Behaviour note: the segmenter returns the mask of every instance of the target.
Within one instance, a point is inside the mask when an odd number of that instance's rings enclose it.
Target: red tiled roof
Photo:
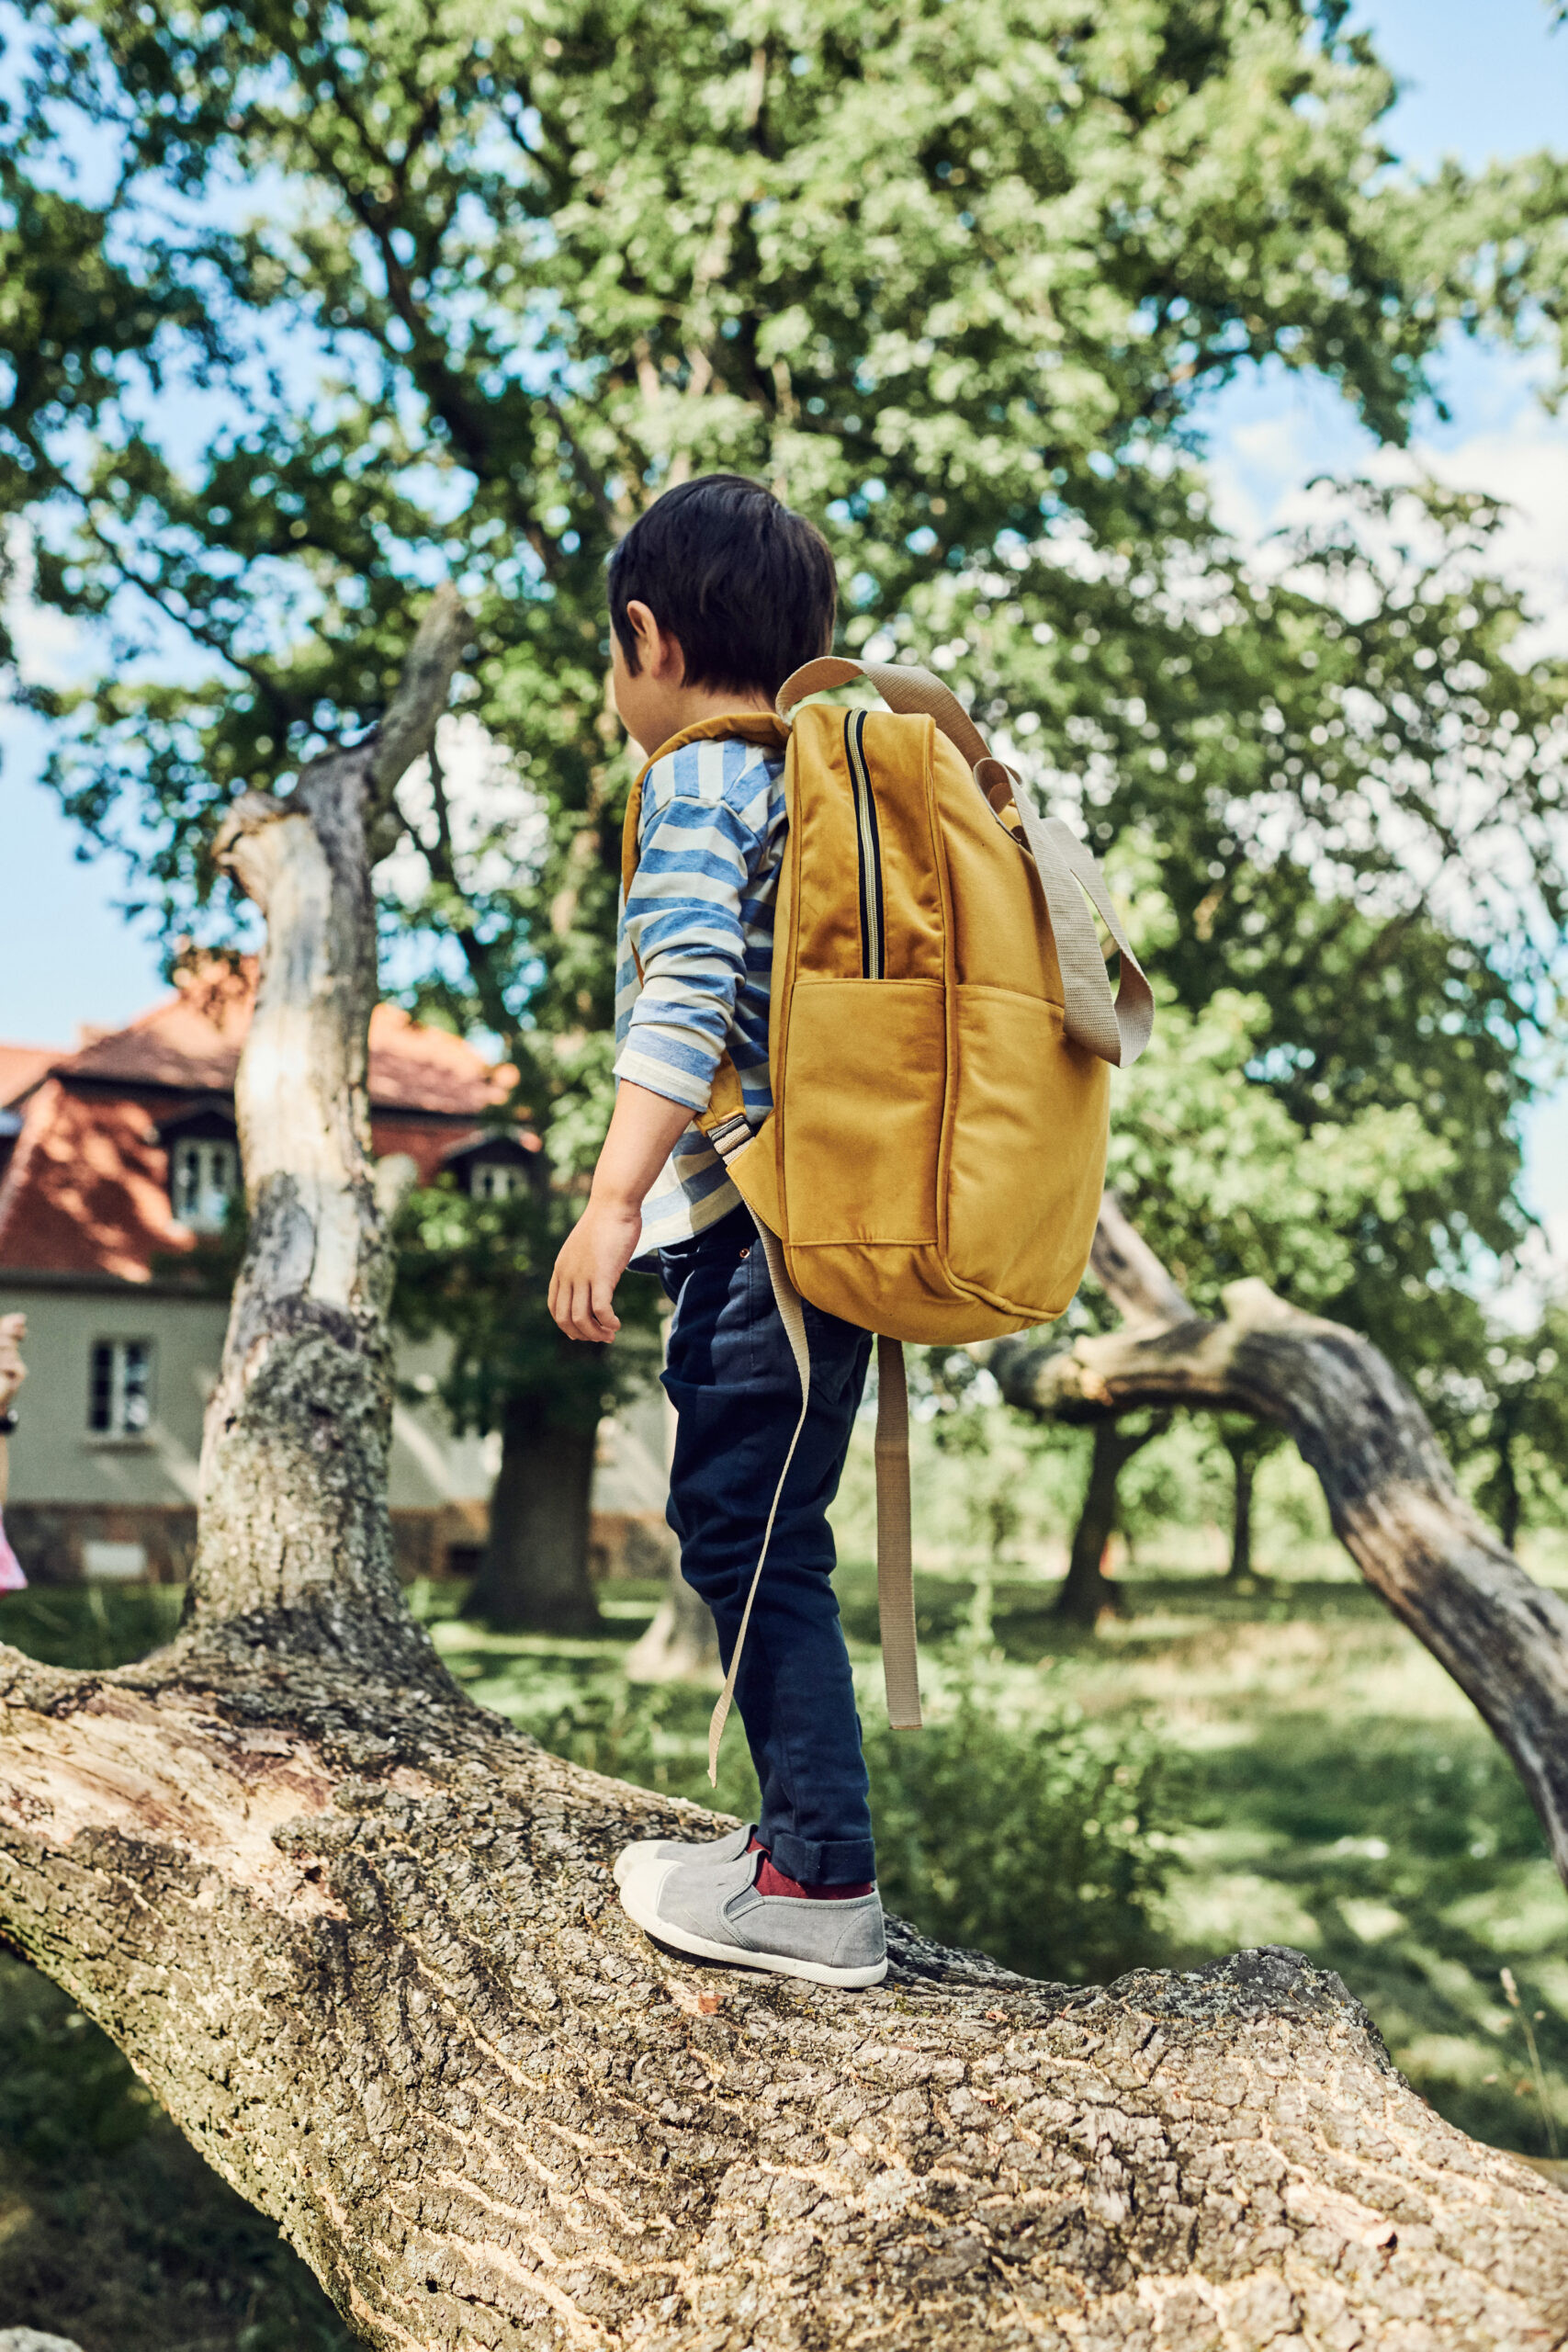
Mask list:
[[[382,1002],[374,1009],[369,1026],[369,1092],[373,1106],[424,1111],[476,1118],[506,1102],[516,1075],[508,1066],[491,1066],[469,1045],[451,1033],[418,1024],[400,1008]]]
[[[173,1220],[167,1187],[167,1163],[146,1108],[132,1101],[95,1101],[51,1076],[32,1097],[0,1193],[0,1265],[35,1271],[109,1274],[131,1281],[148,1280],[154,1251],[190,1250],[193,1238]]]
[[[12,1104],[39,1081],[61,1057],[61,1047],[0,1043],[0,1109]]]
[[[218,967],[183,981],[175,993],[121,1029],[95,1034],[78,1051],[54,1063],[59,1077],[119,1084],[173,1086],[186,1090],[224,1093],[231,1091],[241,1046],[249,1025],[254,991],[254,968]]]
[[[175,994],[122,1029],[99,1035],[73,1055],[51,1060],[60,1077],[136,1086],[155,1085],[211,1093],[231,1092],[240,1052],[249,1027],[254,1000],[254,966],[248,962],[237,970],[223,966],[185,978]],[[449,1033],[419,1025],[401,1009],[383,1003],[373,1010],[369,1034],[369,1088],[372,1103],[475,1118],[506,1101],[513,1073],[489,1064],[474,1047]]]
[[[183,981],[176,994],[123,1029],[96,1036],[73,1055],[46,1055],[42,1049],[0,1049],[33,1058],[15,1087],[17,1094],[34,1087],[0,1189],[0,1268],[149,1279],[153,1257],[197,1246],[171,1213],[167,1153],[158,1132],[182,1106],[168,1100],[170,1091],[196,1100],[231,1094],[253,1001],[254,971],[220,968]],[[371,1015],[369,1068],[373,1146],[377,1153],[408,1152],[429,1182],[458,1143],[479,1140],[481,1121],[505,1102],[514,1078],[451,1034],[422,1027],[398,1008],[382,1004]]]

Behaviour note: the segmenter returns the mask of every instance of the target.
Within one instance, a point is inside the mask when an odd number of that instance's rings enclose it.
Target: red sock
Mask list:
[[[874,1881],[851,1884],[807,1886],[788,1877],[777,1869],[754,1834],[748,1850],[762,1852],[764,1858],[756,1881],[757,1890],[761,1895],[812,1900],[841,1900],[865,1896],[874,1891]]]

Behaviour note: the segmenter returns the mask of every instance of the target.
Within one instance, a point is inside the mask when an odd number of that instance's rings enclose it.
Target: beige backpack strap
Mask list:
[[[1016,773],[992,756],[984,737],[950,688],[932,673],[916,665],[863,662],[849,657],[824,656],[795,672],[780,689],[776,706],[783,718],[806,697],[863,677],[897,713],[930,716],[973,768],[982,791],[1006,780],[1043,890],[1062,975],[1065,1032],[1073,1041],[1114,1066],[1128,1068],[1139,1057],[1153,1033],[1153,991],[1116,914],[1102,871],[1088,848],[1058,820],[1041,820]],[[1121,955],[1121,982],[1113,1003],[1097,933],[1082,892],[1100,912]]]
[[[973,767],[990,756],[986,740],[953,691],[933,673],[919,665],[870,662],[829,654],[817,659],[793,673],[779,690],[775,706],[780,717],[787,720],[795,706],[813,695],[863,678],[893,710],[903,715],[929,715]]]
[[[903,1352],[901,1342],[883,1336],[877,1340],[878,1402],[874,1453],[876,1483],[878,1601],[886,1694],[890,1724],[896,1728],[921,1728],[922,1721],[918,1674],[918,1654],[912,1577],[910,1485],[908,1401]]]
[[[1128,941],[1100,868],[1083,842],[1058,819],[1042,820],[1017,774],[991,760],[985,764],[1009,778],[1015,808],[1038,873],[1050,918],[1063,984],[1064,1028],[1070,1038],[1112,1066],[1130,1067],[1148,1045],[1153,1027],[1154,1000],[1151,986]],[[1120,954],[1120,981],[1114,1003],[1111,998],[1104,958],[1084,894],[1099,911]]]

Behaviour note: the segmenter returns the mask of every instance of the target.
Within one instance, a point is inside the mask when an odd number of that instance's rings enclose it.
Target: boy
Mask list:
[[[775,692],[794,669],[829,650],[837,601],[831,558],[820,534],[753,481],[716,474],[666,492],[619,543],[608,568],[614,687],[618,714],[646,756],[637,874],[622,912],[618,947],[616,1103],[586,1209],[557,1260],[548,1302],[558,1327],[579,1340],[609,1342],[618,1329],[612,1293],[628,1264],[652,1253],[674,1308],[664,1383],[678,1415],[669,1506],[685,1578],[711,1607],[728,1669],[777,1481],[800,1411],[800,1384],[754,1223],[718,1158],[691,1122],[707,1106],[716,1064],[729,1051],[753,1130],[769,1113],[769,992],[777,880],[786,826],[783,781],[786,731],[773,711]],[[655,1841],[628,1848],[615,1864],[623,1905],[645,1929],[679,1951],[831,1984],[874,1984],[887,1967],[865,1775],[850,1667],[830,1579],[835,1554],[828,1520],[867,1371],[870,1335],[807,1306],[810,1397],[747,1632],[736,1696],[761,1788],[761,1822],[706,1846]],[[697,726],[703,737],[669,752],[660,748]]]

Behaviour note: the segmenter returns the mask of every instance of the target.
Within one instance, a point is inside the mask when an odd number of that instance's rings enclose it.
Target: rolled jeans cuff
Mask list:
[[[805,1887],[863,1883],[875,1879],[875,1849],[872,1839],[823,1842],[808,1841],[784,1831],[770,1838],[764,1824],[761,1836],[775,1868]]]

